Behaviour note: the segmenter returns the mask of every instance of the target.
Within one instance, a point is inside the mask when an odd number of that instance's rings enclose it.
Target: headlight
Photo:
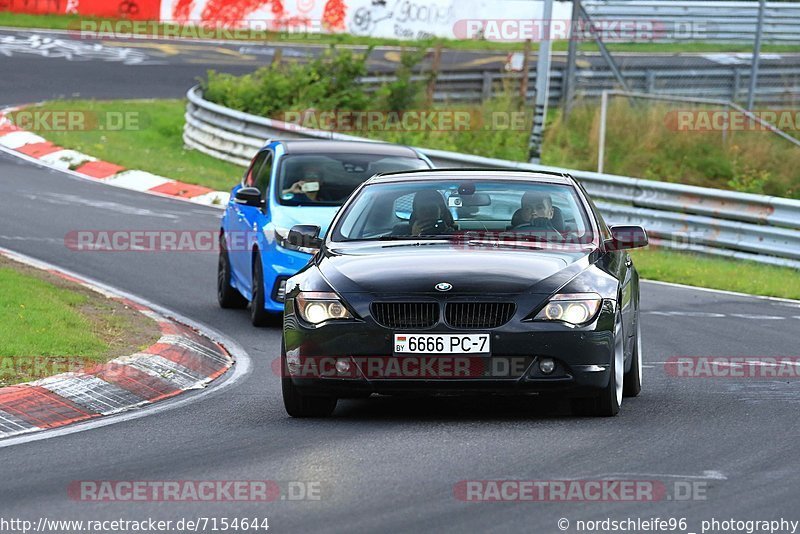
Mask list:
[[[274,226],[275,239],[279,246],[288,249],[310,254],[316,254],[317,249],[309,247],[305,247],[289,243],[288,239],[289,229]]]
[[[341,301],[336,293],[330,292],[301,292],[296,298],[298,313],[303,320],[314,325],[317,325],[329,320],[346,319],[352,319],[353,317]]]
[[[573,293],[571,294],[558,294],[552,297],[545,307],[535,316],[533,320],[540,321],[561,321],[575,326],[587,323],[593,319],[601,306],[602,300],[600,296],[594,293]]]

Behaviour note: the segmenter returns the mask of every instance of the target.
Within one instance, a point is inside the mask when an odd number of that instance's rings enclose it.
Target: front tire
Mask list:
[[[282,395],[285,409],[288,415],[295,418],[322,418],[331,416],[339,400],[335,397],[317,396],[313,396],[302,393],[293,383],[288,374],[285,354],[282,350],[281,360],[282,364],[283,375],[281,379],[282,385]]]
[[[270,325],[274,322],[275,316],[265,309],[265,294],[264,285],[263,268],[259,252],[255,250],[255,258],[253,262],[253,272],[251,293],[252,297],[250,303],[250,314],[252,326],[261,327]]]
[[[637,315],[636,324],[636,336],[634,342],[634,347],[632,353],[633,360],[629,371],[625,373],[624,380],[623,395],[626,397],[634,397],[638,396],[642,388],[642,352],[641,331],[640,320]]]
[[[609,368],[610,374],[607,386],[595,398],[577,399],[573,400],[573,408],[576,413],[583,415],[590,415],[602,417],[612,417],[618,414],[622,402],[623,394],[624,372],[624,335],[621,316],[617,313],[614,330],[614,354]]]
[[[217,296],[220,307],[227,309],[240,309],[246,307],[248,302],[231,283],[231,268],[229,255],[225,243],[225,237],[221,234],[219,242],[219,251],[217,281]]]

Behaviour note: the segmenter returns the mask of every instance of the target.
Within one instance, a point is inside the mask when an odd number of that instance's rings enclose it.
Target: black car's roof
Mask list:
[[[378,183],[441,179],[502,179],[554,183],[568,185],[573,185],[573,179],[569,174],[544,171],[538,171],[494,169],[437,168],[439,169],[426,169],[394,172],[390,173],[379,174],[369,179],[366,183]]]
[[[419,153],[407,146],[376,142],[343,141],[329,140],[299,140],[282,140],[281,142],[287,154],[340,153],[346,153],[372,155],[381,155],[419,158]]]

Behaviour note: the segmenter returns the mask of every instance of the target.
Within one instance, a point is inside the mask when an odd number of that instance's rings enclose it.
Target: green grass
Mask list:
[[[62,100],[49,102],[39,108],[43,111],[74,111],[87,112],[87,117],[99,117],[99,124],[107,124],[103,117],[118,117],[120,112],[131,113],[137,122],[135,127],[119,130],[92,128],[57,131],[51,127],[49,131],[43,127],[31,129],[59,146],[80,151],[94,157],[132,169],[141,170],[189,183],[203,185],[217,190],[228,191],[241,177],[244,171],[241,167],[216,159],[196,151],[183,149],[182,131],[184,122],[185,102],[181,100],[127,100],[105,101],[83,100]],[[93,124],[94,120],[86,119],[85,124]]]
[[[21,382],[26,382],[69,371],[76,371],[121,356],[137,352],[156,342],[160,335],[157,324],[137,311],[77,284],[36,269],[0,257],[0,375],[0,387]]]
[[[89,320],[77,310],[88,301],[88,296],[71,290],[57,287],[52,284],[9,267],[0,267],[0,338],[3,342],[0,346],[0,357],[65,356],[86,358],[92,360],[101,360],[109,345],[93,333]]]
[[[634,107],[621,97],[610,102],[607,124],[605,161],[604,172],[648,179],[800,199],[800,180],[796,171],[800,166],[800,151],[796,146],[768,131],[732,131],[725,140],[720,131],[679,131],[676,127],[676,110],[700,110],[704,108],[687,104],[640,103]],[[584,170],[596,170],[599,124],[599,107],[596,102],[585,102],[577,106],[566,121],[559,111],[546,129],[542,157],[543,162],[551,165]],[[798,130],[788,130],[789,135],[798,136]],[[775,106],[787,110],[791,106]]]
[[[661,249],[648,248],[630,251],[641,278],[759,295],[796,299],[800,299],[800,274],[797,269],[765,265],[753,262],[703,256],[695,254]]]
[[[332,44],[374,46],[431,46],[439,43],[446,48],[461,50],[478,50],[499,51],[522,50],[522,43],[478,40],[439,39],[422,41],[381,38],[343,34],[285,34],[278,32],[255,33],[248,38],[254,42],[270,42],[301,45],[306,44],[328,45]],[[720,44],[697,41],[671,43],[608,43],[607,47],[612,51],[623,52],[671,53],[684,52],[696,53],[707,52],[752,52],[752,43],[732,44]],[[72,15],[40,15],[18,14],[0,10],[0,26],[62,30],[75,30],[81,21],[90,20],[100,22],[117,20],[113,19]],[[800,52],[800,45],[783,45],[763,44],[762,52]],[[580,43],[580,52],[593,52],[598,49],[592,42]],[[553,51],[567,51],[568,41],[553,41]],[[538,43],[533,43],[532,50],[538,50]],[[225,35],[220,35],[219,39],[224,39]]]

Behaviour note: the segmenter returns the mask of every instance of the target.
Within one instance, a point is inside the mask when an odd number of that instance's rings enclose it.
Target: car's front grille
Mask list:
[[[398,329],[425,328],[429,328],[435,325],[439,319],[439,305],[435,302],[396,302],[382,303],[378,302],[371,305],[372,315],[376,322],[387,328]]]
[[[478,328],[494,328],[502,325],[509,321],[514,314],[516,307],[514,303],[498,302],[458,302],[447,304],[445,313],[445,317],[448,324],[455,328],[471,329]]]

